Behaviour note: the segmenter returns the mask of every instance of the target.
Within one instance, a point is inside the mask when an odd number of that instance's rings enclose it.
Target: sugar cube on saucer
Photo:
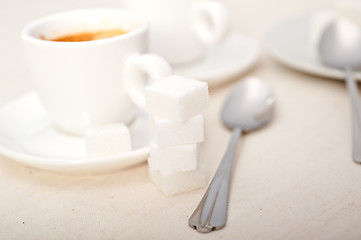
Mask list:
[[[161,148],[152,143],[150,150],[150,156],[148,160],[149,168],[152,170],[158,170],[163,172],[190,171],[197,169],[198,156],[197,149],[197,143],[191,144],[180,145],[169,147]]]
[[[179,172],[174,172],[172,173],[168,172],[156,171],[149,169],[149,176],[151,180],[158,189],[166,196],[172,196],[178,194],[187,192],[201,188],[206,185],[206,178],[203,169],[199,169],[195,171]]]
[[[115,155],[131,151],[131,141],[130,134],[129,130],[127,126],[123,124],[111,124],[87,129],[84,134],[87,154],[89,158],[94,158]]]
[[[166,147],[194,143],[198,143],[203,142],[204,138],[204,122],[203,117],[200,113],[187,121],[183,122],[172,121],[167,119],[156,116],[150,116],[150,121],[152,137],[157,146],[162,147]]]
[[[208,105],[209,100],[207,83],[196,80],[174,75],[171,75],[149,86],[145,89],[146,101],[146,111],[151,114],[171,120],[176,121],[186,121],[203,111]]]

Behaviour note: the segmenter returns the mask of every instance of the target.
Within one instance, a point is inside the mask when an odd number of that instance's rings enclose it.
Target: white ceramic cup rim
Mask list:
[[[55,14],[45,17],[39,19],[34,21],[29,24],[22,30],[21,35],[22,39],[37,44],[62,47],[80,47],[84,46],[85,47],[94,45],[103,44],[110,42],[117,41],[139,34],[145,31],[149,28],[149,23],[145,18],[138,14],[131,11],[119,9],[111,8],[90,8],[88,9],[84,9],[68,11]],[[89,41],[69,42],[65,42],[45,40],[35,35],[34,31],[37,29],[41,29],[44,25],[54,21],[60,21],[72,18],[81,14],[88,14],[103,13],[109,13],[121,15],[131,18],[140,23],[140,26],[124,34],[108,38]]]

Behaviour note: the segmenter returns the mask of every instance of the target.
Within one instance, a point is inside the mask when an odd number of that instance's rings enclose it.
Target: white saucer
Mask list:
[[[297,70],[320,76],[341,80],[345,78],[343,71],[330,68],[321,64],[315,52],[313,52],[314,48],[311,46],[310,35],[311,21],[314,15],[318,13],[319,10],[313,11],[294,16],[284,20],[274,26],[268,33],[265,39],[265,43],[272,56],[278,61],[283,64]],[[356,70],[355,77],[359,80],[361,80],[361,72]]]
[[[174,66],[175,73],[184,76],[207,82],[211,86],[226,82],[236,76],[243,73],[256,63],[260,55],[260,48],[255,42],[243,35],[237,32],[233,32],[225,42],[209,49],[208,49],[203,58],[189,65],[180,67]]]
[[[50,120],[35,94],[33,93],[28,93],[0,107],[0,153],[11,159],[32,167],[59,172],[78,173],[96,173],[114,171],[123,168],[128,167],[146,160],[148,156],[150,143],[151,139],[148,124],[147,114],[139,111],[136,119],[130,127],[133,148],[134,150],[128,153],[91,160],[87,159],[86,155],[84,139],[80,137],[65,135],[58,132],[52,127]]]

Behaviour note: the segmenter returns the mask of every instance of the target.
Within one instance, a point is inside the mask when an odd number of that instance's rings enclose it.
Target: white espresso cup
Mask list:
[[[226,6],[219,0],[121,0],[121,7],[137,12],[148,19],[151,25],[150,36],[150,52],[157,54],[163,57],[171,64],[176,65],[190,63],[200,59],[208,46],[212,46],[221,42],[225,39],[230,30],[230,18]]]
[[[80,135],[88,128],[104,124],[119,123],[128,123],[133,119],[135,111],[134,101],[140,106],[144,106],[144,98],[143,91],[148,76],[155,81],[172,73],[168,63],[159,56],[151,54],[146,54],[147,46],[148,23],[146,19],[134,13],[118,9],[85,9],[56,14],[36,21],[26,26],[22,33],[29,70],[34,89],[56,127],[68,133]],[[62,36],[81,33],[105,31],[115,29],[120,29],[128,33],[99,40],[70,42],[51,41]],[[129,94],[134,100],[130,101]]]

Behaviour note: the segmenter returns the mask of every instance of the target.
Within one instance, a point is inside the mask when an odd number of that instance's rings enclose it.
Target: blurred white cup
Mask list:
[[[219,0],[120,0],[123,8],[137,12],[148,19],[151,25],[150,34],[150,52],[157,54],[163,57],[171,64],[175,65],[189,63],[201,58],[206,48],[222,42],[226,37],[230,30],[230,19],[228,11],[224,3]]]

